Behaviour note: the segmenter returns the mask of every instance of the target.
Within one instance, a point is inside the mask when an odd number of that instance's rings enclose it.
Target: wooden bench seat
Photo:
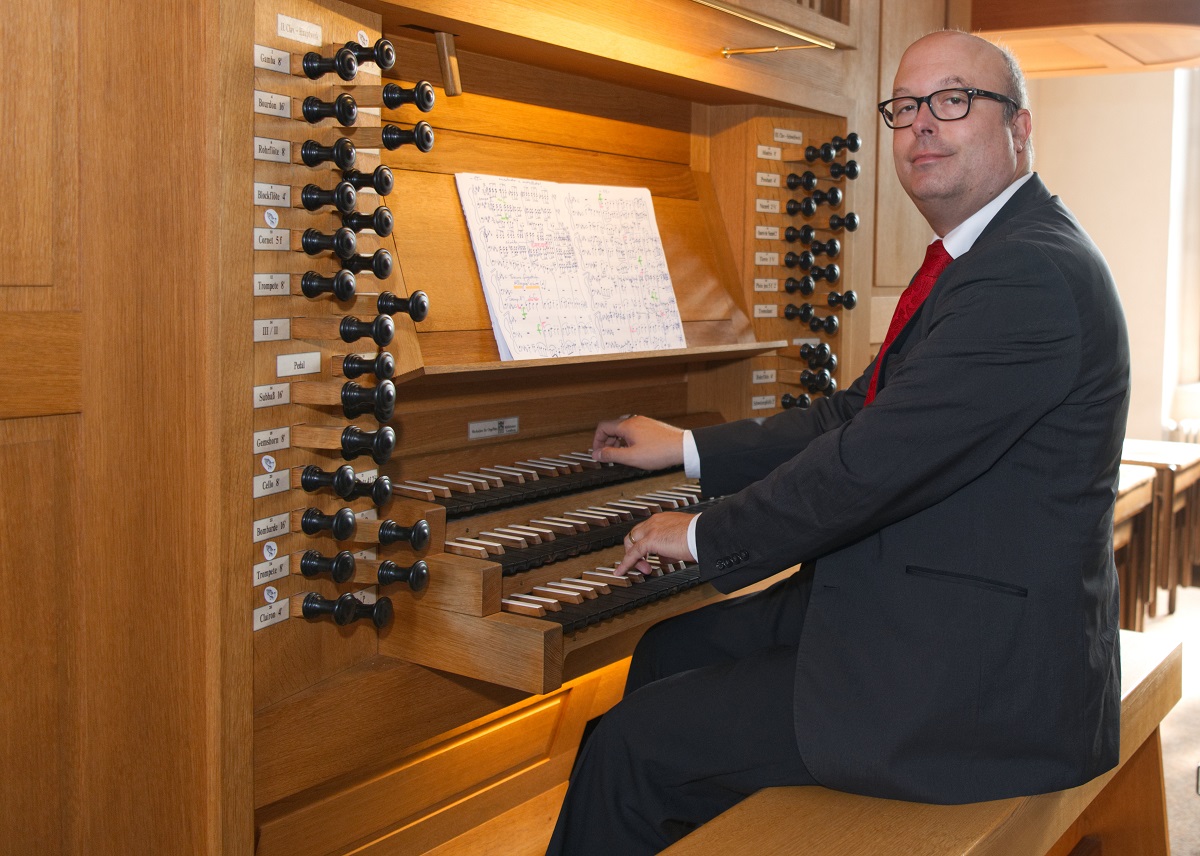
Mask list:
[[[768,788],[760,791],[664,851],[668,856],[727,856],[732,853],[759,856],[1046,856],[1101,854],[1108,856],[1168,856],[1159,723],[1182,695],[1182,646],[1129,631],[1121,631],[1123,686],[1120,767],[1077,788],[1049,794],[957,806],[929,805],[856,796],[817,787]]]
[[[1155,537],[1154,503],[1157,471],[1153,467],[1127,464],[1122,464],[1114,513],[1113,543],[1120,584],[1120,625],[1123,629],[1142,630],[1148,601],[1154,594],[1154,557]]]

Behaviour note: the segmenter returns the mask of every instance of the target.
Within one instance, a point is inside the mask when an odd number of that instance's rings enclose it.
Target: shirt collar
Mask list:
[[[976,213],[950,231],[942,240],[947,253],[953,258],[957,258],[970,250],[983,231],[1008,200],[1033,176],[1031,171],[1017,179]]]

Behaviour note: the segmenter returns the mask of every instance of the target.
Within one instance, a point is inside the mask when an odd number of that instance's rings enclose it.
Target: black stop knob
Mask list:
[[[841,250],[841,244],[836,238],[832,238],[825,242],[813,241],[810,245],[810,250],[814,256],[825,254],[832,258],[838,256]]]
[[[340,551],[334,557],[325,557],[317,550],[308,550],[301,557],[300,564],[301,572],[305,577],[310,578],[323,574],[329,574],[335,583],[344,583],[353,578],[356,568],[356,561],[352,553],[347,550]]]
[[[356,616],[356,608],[359,602],[351,593],[345,593],[335,600],[323,598],[319,593],[309,592],[302,602],[302,613],[305,618],[313,619],[328,616],[339,626],[347,625],[354,621]]]
[[[343,48],[353,53],[359,63],[368,62],[375,62],[381,70],[388,70],[394,66],[396,59],[396,53],[393,44],[387,39],[381,38],[375,42],[373,46],[365,47],[355,42],[347,42]]]
[[[392,484],[390,478],[385,475],[381,475],[373,480],[355,480],[353,489],[347,498],[370,497],[376,506],[382,506],[388,503],[392,496]]]
[[[301,239],[302,247],[307,254],[314,255],[327,251],[331,251],[341,259],[347,259],[355,254],[357,247],[357,239],[354,232],[350,229],[343,227],[330,234],[323,233],[316,229],[306,229],[303,233]]]
[[[353,255],[347,258],[343,258],[341,263],[343,268],[357,273],[366,271],[372,274],[378,279],[386,279],[391,276],[393,268],[393,262],[391,254],[385,249],[379,249],[370,255]]]
[[[800,307],[793,304],[788,304],[785,308],[784,314],[786,319],[791,320],[797,319],[803,322],[807,322],[813,316],[814,308],[810,303],[803,303]]]
[[[789,277],[785,282],[785,288],[788,293],[794,293],[798,291],[804,296],[809,296],[815,291],[815,280],[810,276],[805,276],[799,279]]]
[[[391,211],[386,206],[378,206],[375,211],[369,214],[365,212],[349,213],[343,215],[342,220],[343,226],[352,229],[355,233],[368,228],[381,237],[387,237],[392,233],[394,226],[394,218]]]
[[[380,379],[389,379],[394,376],[395,366],[395,358],[387,351],[382,351],[374,357],[368,357],[364,355],[349,355],[343,358],[342,373],[346,378],[356,378],[370,372]]]
[[[432,128],[426,121],[420,121],[410,130],[405,130],[393,125],[386,125],[382,128],[381,139],[384,147],[392,151],[403,145],[409,144],[413,145],[420,151],[424,153],[431,151],[434,145],[434,133]]]
[[[836,180],[844,176],[849,180],[853,180],[858,178],[860,174],[860,168],[858,163],[854,160],[849,160],[844,164],[837,162],[831,163],[829,168],[830,176]]]
[[[363,414],[372,413],[379,422],[387,422],[392,418],[396,401],[396,391],[394,383],[390,380],[381,380],[375,387],[365,387],[353,381],[348,381],[343,384],[341,391],[341,397],[343,412],[346,417],[351,419]]]
[[[389,426],[382,426],[374,431],[366,431],[352,425],[344,429],[341,436],[341,448],[343,456],[347,461],[368,453],[376,463],[381,465],[387,462],[395,448],[396,440],[395,431]]]
[[[345,301],[350,299],[355,295],[356,283],[354,274],[350,271],[342,270],[329,277],[325,277],[314,271],[308,271],[301,278],[301,290],[306,297],[315,298],[324,293],[331,293],[339,300]]]
[[[810,170],[800,174],[791,173],[787,176],[786,185],[789,190],[803,189],[809,191],[816,189],[818,177]]]
[[[381,523],[379,529],[379,543],[384,546],[406,540],[414,551],[419,551],[426,549],[429,545],[431,534],[431,527],[425,519],[420,519],[410,527],[404,526],[393,520],[386,520]]]
[[[814,316],[809,321],[810,330],[814,332],[824,332],[830,335],[834,334],[838,331],[840,322],[836,315],[831,315],[826,317]]]
[[[332,102],[327,102],[315,96],[307,96],[302,103],[302,113],[307,121],[314,124],[328,118],[335,118],[342,126],[353,126],[358,118],[358,108],[354,99],[349,93],[341,93]]]
[[[836,214],[831,215],[829,222],[829,229],[832,231],[839,231],[843,229],[851,232],[856,231],[859,225],[859,217],[855,212],[850,212],[843,217]]]
[[[422,112],[430,112],[435,105],[435,92],[433,86],[427,81],[422,80],[417,82],[412,89],[406,89],[395,83],[387,83],[382,90],[382,101],[385,106],[395,110],[405,104],[413,104]]]
[[[840,278],[840,268],[835,264],[831,263],[823,267],[819,266],[812,267],[808,274],[816,280],[824,279],[832,284]]]
[[[390,560],[382,561],[378,569],[378,584],[385,585],[396,583],[407,583],[412,591],[421,591],[427,587],[429,575],[429,569],[427,563],[423,560],[419,560],[409,567],[403,567]]]
[[[378,598],[373,604],[367,604],[357,600],[353,620],[369,619],[378,630],[387,626],[391,622],[394,612],[391,600],[387,596]]]
[[[356,150],[352,142],[345,138],[340,138],[330,146],[325,146],[313,140],[308,140],[303,143],[301,150],[302,161],[311,168],[326,162],[333,162],[339,169],[348,170],[354,165],[356,158]]]
[[[340,181],[330,190],[324,190],[315,184],[306,184],[302,190],[301,200],[304,207],[310,211],[315,211],[328,204],[342,213],[354,212],[357,201],[357,192],[351,183],[344,181]]]
[[[358,191],[369,187],[381,196],[388,196],[394,188],[394,176],[390,168],[384,165],[380,165],[370,175],[357,170],[346,170],[343,174],[343,180],[349,183]]]
[[[348,499],[352,496],[356,482],[354,470],[349,465],[342,465],[333,471],[324,471],[319,466],[310,464],[305,467],[301,474],[301,486],[307,492],[314,492],[323,488],[331,488],[334,493],[344,499]]]
[[[815,234],[815,229],[810,225],[806,225],[798,229],[790,226],[785,230],[784,236],[786,241],[793,242],[799,241],[803,244],[809,244],[814,240]]]
[[[427,317],[429,310],[429,298],[424,291],[418,290],[408,297],[400,297],[390,292],[382,292],[377,298],[377,309],[381,314],[392,315],[399,313],[407,313],[414,322],[421,322]]]
[[[843,293],[831,292],[827,296],[828,305],[832,307],[842,306],[847,310],[853,310],[857,305],[857,297],[856,292],[851,289]]]
[[[302,59],[302,65],[305,75],[311,79],[315,80],[330,72],[336,73],[342,80],[351,81],[355,78],[358,70],[358,60],[352,51],[342,47],[332,57],[326,58],[315,52],[307,52]]]
[[[784,409],[795,407],[802,409],[806,409],[811,406],[811,397],[805,393],[798,396],[794,396],[789,393],[784,393],[781,398],[780,404]]]
[[[339,324],[339,333],[342,340],[348,343],[354,342],[361,338],[369,336],[375,343],[382,347],[390,343],[394,335],[394,323],[391,317],[386,315],[379,315],[371,321],[361,320],[354,316],[345,316]]]
[[[831,147],[827,148],[825,146],[819,147],[812,145],[807,146],[805,152],[805,160],[810,163],[819,160],[832,161],[834,153]]]
[[[786,267],[791,268],[799,267],[801,269],[807,271],[814,265],[815,260],[812,252],[807,250],[798,254],[794,252],[788,252],[784,258],[784,263]]]
[[[834,151],[838,151],[845,149],[851,152],[855,152],[859,151],[861,144],[861,137],[855,132],[850,132],[845,138],[835,135],[831,140],[829,144]]]
[[[831,358],[832,354],[829,344],[821,343],[817,345],[805,344],[800,347],[800,357],[806,360],[811,368],[816,368],[825,364]]]
[[[346,506],[331,514],[326,514],[315,508],[307,508],[302,516],[301,525],[304,534],[313,535],[326,530],[330,532],[335,540],[346,540],[352,537],[356,530],[357,521],[352,510]]]

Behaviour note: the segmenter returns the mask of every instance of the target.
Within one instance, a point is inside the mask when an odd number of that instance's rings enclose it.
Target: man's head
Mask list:
[[[892,97],[909,96],[920,98],[941,90],[955,88],[983,90],[1010,98],[1017,106],[984,96],[972,97],[968,114],[962,119],[944,120],[936,118],[927,103],[921,103],[911,112],[912,126],[893,130],[893,155],[900,183],[937,234],[945,235],[1032,168],[1031,121],[1022,74],[1011,56],[988,41],[966,33],[945,31],[929,34],[911,45],[902,58],[896,75]]]

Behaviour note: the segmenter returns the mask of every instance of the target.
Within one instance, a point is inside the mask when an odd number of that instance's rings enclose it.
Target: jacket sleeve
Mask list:
[[[1008,240],[983,250],[955,270],[953,265],[920,312],[929,313],[923,336],[900,359],[890,358],[887,381],[869,407],[858,406],[845,420],[820,434],[824,411],[816,411],[812,424],[797,421],[795,453],[700,517],[696,531],[702,579],[730,576],[715,583],[723,591],[732,591],[802,561],[810,561],[939,502],[987,470],[1036,422],[1066,398],[1078,373],[1080,346],[1079,318],[1070,288],[1054,263],[1037,247]],[[762,425],[771,451],[784,458],[787,446],[769,419]],[[732,455],[747,456],[752,443],[739,437]],[[702,476],[710,466],[700,443]]]

